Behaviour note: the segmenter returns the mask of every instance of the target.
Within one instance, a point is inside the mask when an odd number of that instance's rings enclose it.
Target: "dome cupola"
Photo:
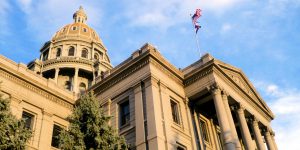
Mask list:
[[[87,19],[87,16],[85,12],[84,11],[82,6],[81,5],[78,11],[77,11],[73,14],[73,18],[75,23],[85,23]]]

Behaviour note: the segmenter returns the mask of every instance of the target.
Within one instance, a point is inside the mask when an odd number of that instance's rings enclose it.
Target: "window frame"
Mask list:
[[[181,121],[180,108],[180,103],[174,99],[172,98],[170,98],[170,102],[171,112],[173,124],[174,122],[175,124],[180,126],[181,125]],[[174,108],[172,104],[175,104],[175,110]]]
[[[53,138],[57,138],[53,136],[54,134],[55,129],[54,131],[55,127],[55,126],[59,128],[57,129],[59,129],[61,130],[57,132],[59,132],[58,135],[55,136],[59,136],[60,132],[62,132],[64,129],[64,127],[55,123],[53,125],[53,129],[52,127],[53,131],[52,129],[51,143],[51,147],[57,148],[60,148],[59,147],[59,138],[55,139]],[[57,146],[53,144],[54,142],[53,143],[54,140],[58,140],[57,143],[58,141],[58,143],[57,147],[55,147]]]
[[[25,127],[31,130],[33,130],[34,126],[35,120],[36,115],[35,114],[25,110],[23,110],[22,113],[22,117],[21,117],[23,121],[24,119],[25,125]],[[31,121],[30,119],[30,125],[28,128],[27,123],[27,119],[24,118],[24,116],[30,117]]]
[[[75,55],[75,47],[74,46],[70,46],[68,50],[68,56],[74,57]],[[71,50],[73,50],[72,55],[70,54],[71,52]]]
[[[130,104],[128,96],[127,98],[126,98],[119,103],[119,122],[120,128],[121,128],[130,124]],[[129,107],[128,108],[128,112],[127,113],[123,111],[125,106]],[[123,123],[123,119],[124,117],[124,121]]]
[[[81,53],[81,57],[84,58],[88,59],[88,50],[84,48],[85,49],[82,49]]]

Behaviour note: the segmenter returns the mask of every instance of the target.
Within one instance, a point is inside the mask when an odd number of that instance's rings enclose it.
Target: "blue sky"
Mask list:
[[[50,39],[57,30],[66,24],[71,23],[73,14],[81,4],[87,13],[88,17],[88,24],[98,32],[108,50],[113,65],[117,65],[131,55],[133,51],[141,47],[144,43],[148,42],[156,46],[167,59],[178,68],[183,68],[199,59],[190,16],[198,8],[202,8],[202,16],[199,21],[202,27],[199,32],[198,37],[202,54],[208,52],[216,58],[242,69],[247,76],[251,80],[277,117],[272,123],[276,134],[276,139],[280,149],[299,149],[300,132],[299,128],[300,122],[300,84],[300,65],[299,61],[300,49],[300,0],[169,0],[112,0],[108,1],[100,0],[74,0],[70,1],[54,0],[0,0],[0,54],[5,56],[17,62],[22,62],[26,64],[33,59],[39,57],[39,49],[46,41]]]

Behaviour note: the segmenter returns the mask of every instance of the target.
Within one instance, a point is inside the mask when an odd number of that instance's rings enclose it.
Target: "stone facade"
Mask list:
[[[73,16],[74,23],[65,26],[58,31],[50,41],[45,43],[40,50],[42,56],[26,65],[18,64],[0,55],[0,71],[1,93],[10,99],[12,112],[19,118],[29,114],[31,128],[34,134],[28,144],[28,149],[39,149],[44,150],[56,148],[53,136],[55,126],[66,129],[68,125],[66,118],[71,112],[74,103],[83,92],[92,90],[108,115],[112,116],[110,124],[117,129],[118,133],[124,136],[132,149],[143,150],[197,150],[201,149],[210,150],[224,149],[229,150],[241,149],[252,150],[256,149],[263,150],[276,150],[277,148],[274,138],[274,132],[271,127],[271,121],[275,118],[271,111],[250,82],[241,70],[214,58],[206,53],[200,60],[181,70],[172,65],[160,54],[158,50],[148,43],[144,45],[127,59],[115,67],[111,65],[106,49],[97,33],[86,24],[87,16],[81,7]]]

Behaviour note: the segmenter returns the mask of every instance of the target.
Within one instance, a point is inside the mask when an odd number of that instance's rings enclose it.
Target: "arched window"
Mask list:
[[[56,57],[60,57],[61,55],[61,48],[57,48],[56,55]]]
[[[79,88],[80,94],[84,94],[86,90],[86,84],[84,83],[80,83]]]
[[[66,89],[70,91],[71,91],[71,82],[70,81],[66,81],[64,87]]]
[[[69,49],[68,56],[74,56],[75,52],[75,48],[74,47],[70,47]]]
[[[96,52],[94,55],[94,59],[97,60],[99,59],[99,56]]]
[[[88,51],[85,49],[83,49],[81,53],[81,57],[86,58],[87,58],[88,54]]]

